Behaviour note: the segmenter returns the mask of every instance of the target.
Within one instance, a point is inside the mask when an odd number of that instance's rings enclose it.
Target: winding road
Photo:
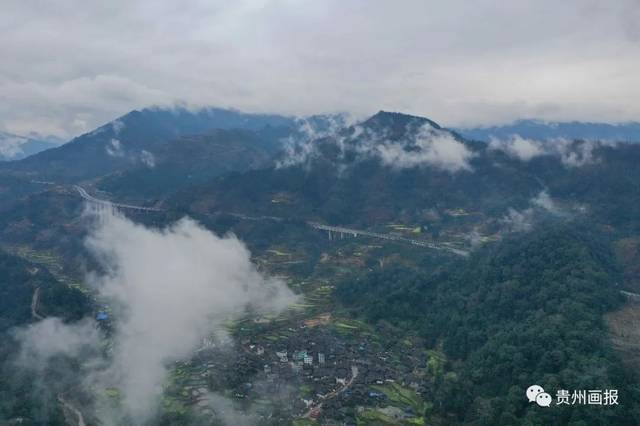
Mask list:
[[[36,311],[39,305],[40,290],[40,287],[36,287],[33,294],[31,304],[31,313],[32,317],[36,320],[42,320],[45,318]]]
[[[407,238],[397,235],[376,233],[374,232],[344,227],[327,225],[316,222],[307,221],[306,224],[315,229],[331,232],[356,236],[363,236],[397,242],[406,243],[417,246],[436,250],[447,251],[459,256],[468,256],[469,252],[444,244],[438,244],[421,240]],[[131,210],[154,212],[164,211],[161,209],[113,202],[97,198],[89,194],[84,188],[79,185],[74,185],[74,188],[83,199],[89,202],[112,207]],[[283,222],[284,218],[269,216],[257,216],[257,217],[236,213],[226,213],[232,216],[245,220],[260,221],[274,221]]]
[[[73,406],[67,401],[64,398],[63,394],[59,394],[57,397],[58,400],[61,405],[75,415],[77,419],[77,426],[86,426],[86,424],[83,416],[81,412]]]

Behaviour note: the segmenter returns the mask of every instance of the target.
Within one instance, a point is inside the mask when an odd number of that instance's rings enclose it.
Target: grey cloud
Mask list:
[[[46,134],[53,134],[61,136],[69,136],[84,133],[134,107],[141,104],[154,103],[166,103],[168,97],[159,92],[120,76],[110,75],[100,75],[57,82],[22,81],[18,82],[7,79],[0,71],[0,98],[3,102],[0,108],[0,126],[12,128],[18,133],[26,133],[33,130]]]
[[[386,1],[353,1],[295,2],[286,0],[218,2],[191,0],[179,3],[146,0],[91,3],[76,0],[41,2],[6,0],[0,18],[0,56],[11,59],[0,64],[0,128],[22,135],[32,130],[66,136],[83,133],[136,107],[180,101],[195,105],[233,106],[244,110],[305,114],[338,111],[368,113],[381,109],[403,111],[431,117],[452,126],[502,122],[521,117],[618,121],[637,119],[640,114],[639,48],[633,19],[638,9],[636,0],[608,3],[572,0],[560,3],[549,0],[499,3],[490,0],[441,2],[410,0],[400,5]]]

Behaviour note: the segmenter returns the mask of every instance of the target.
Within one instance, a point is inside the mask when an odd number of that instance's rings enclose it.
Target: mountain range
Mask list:
[[[615,124],[572,121],[573,122],[560,122],[526,119],[522,119],[510,124],[495,126],[468,128],[459,128],[455,130],[466,138],[488,142],[492,139],[507,139],[517,135],[525,139],[544,140],[562,138],[571,140],[576,139],[610,141],[640,142],[640,123],[634,122]]]
[[[305,332],[335,333],[338,347],[353,343],[359,360],[380,339],[385,349],[357,365],[384,360],[382,371],[397,377],[396,366],[428,404],[413,407],[431,424],[535,424],[540,417],[547,424],[631,424],[640,409],[640,396],[634,382],[640,362],[636,349],[640,339],[632,327],[639,311],[632,298],[640,294],[640,144],[595,140],[585,137],[532,140],[525,134],[515,141],[508,132],[488,143],[460,130],[450,130],[425,117],[382,111],[355,123],[341,115],[298,118],[213,109],[203,111],[147,109],[132,112],[62,146],[20,160],[0,164],[0,243],[11,255],[0,255],[0,290],[18,304],[5,303],[0,322],[9,325],[30,323],[35,288],[43,288],[43,313],[58,305],[71,319],[96,309],[79,289],[86,270],[97,267],[86,249],[85,202],[76,184],[92,197],[150,209],[122,210],[136,225],[164,235],[178,223],[197,223],[219,235],[234,235],[246,245],[259,268],[287,278],[302,294],[313,318],[328,318],[329,326],[304,326]],[[614,385],[625,397],[625,404],[605,412],[559,408],[552,414],[540,414],[519,389],[543,379],[554,386],[591,389]],[[373,406],[381,401],[366,398],[379,380],[371,370],[354,384],[354,396],[341,396],[339,409],[325,411],[327,418],[359,418],[357,413],[342,409],[352,403]],[[265,365],[260,359],[255,369],[231,368],[231,386],[255,381]],[[248,343],[261,338],[272,325],[244,321],[240,332]],[[30,416],[21,397],[7,397],[13,405],[0,406],[0,417]],[[29,381],[13,378],[0,386],[5,395],[14,395]],[[400,345],[402,353],[418,360],[411,370],[395,358],[394,345]],[[352,327],[342,319],[365,325],[368,335],[349,341]],[[276,341],[298,337],[283,331],[306,323],[297,318],[278,331]],[[176,416],[175,424],[189,424],[184,411]],[[0,354],[11,355],[12,345],[0,346]],[[55,274],[37,273],[37,268],[51,268]],[[390,335],[369,336],[391,327]],[[46,411],[36,412],[44,420],[52,417]],[[307,292],[312,283],[322,283],[319,289]],[[237,353],[255,357],[249,349]]]

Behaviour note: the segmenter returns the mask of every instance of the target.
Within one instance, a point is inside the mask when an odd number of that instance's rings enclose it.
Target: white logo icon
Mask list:
[[[552,398],[550,394],[544,392],[540,392],[536,397],[536,402],[539,406],[544,407],[549,407],[551,404]]]
[[[541,386],[537,385],[531,385],[526,391],[526,395],[529,402],[536,402],[539,406],[544,407],[548,407],[551,405],[552,399],[551,395],[545,392]]]
[[[528,399],[529,402],[533,402],[536,401],[536,398],[538,394],[544,393],[544,389],[541,386],[537,385],[531,385],[526,391],[526,395]]]

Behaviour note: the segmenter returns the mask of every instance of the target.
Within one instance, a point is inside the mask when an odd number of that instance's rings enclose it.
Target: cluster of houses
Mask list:
[[[196,405],[204,389],[215,392],[224,392],[234,398],[238,404],[254,405],[256,401],[272,400],[278,396],[278,411],[280,416],[319,418],[330,418],[349,424],[349,419],[355,419],[355,409],[360,406],[388,406],[387,396],[371,385],[383,385],[396,382],[411,387],[418,393],[423,391],[423,372],[426,361],[423,351],[413,352],[390,347],[382,348],[378,342],[367,337],[342,335],[329,327],[309,327],[301,324],[287,337],[272,339],[265,333],[252,333],[241,338],[231,351],[227,345],[216,345],[215,339],[206,339],[193,362],[199,368],[193,368],[192,382],[187,384],[189,388],[189,396]],[[264,415],[271,415],[272,406],[265,406]]]
[[[372,389],[371,385],[382,385],[398,381],[402,384],[412,387],[418,393],[423,391],[421,372],[425,360],[421,353],[414,356],[409,352],[395,365],[391,362],[392,354],[367,338],[350,340],[326,328],[321,327],[313,328],[301,326],[296,334],[285,341],[270,341],[259,336],[244,341],[245,352],[249,357],[258,358],[262,363],[262,372],[267,382],[275,385],[296,383],[307,391],[300,394],[294,404],[294,411],[302,413],[321,402],[324,415],[334,418],[343,407],[348,406],[385,404],[386,394]],[[320,415],[320,410],[312,410],[309,416]],[[354,366],[360,374],[353,379]],[[342,390],[353,377],[352,383],[347,389]]]

